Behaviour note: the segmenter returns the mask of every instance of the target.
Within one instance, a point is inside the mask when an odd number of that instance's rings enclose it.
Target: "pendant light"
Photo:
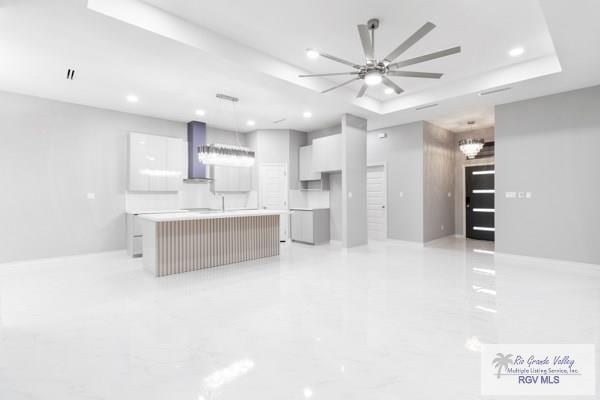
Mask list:
[[[215,95],[221,101],[228,101],[232,103],[234,120],[236,125],[235,138],[238,145],[216,144],[211,144],[203,145],[198,147],[198,158],[203,164],[210,165],[216,165],[240,167],[250,167],[254,165],[255,159],[255,152],[248,148],[240,145],[239,140],[239,136],[237,112],[236,105],[239,100],[238,98],[222,94]]]
[[[483,138],[477,139],[467,138],[469,139],[464,139],[459,141],[459,147],[461,151],[465,154],[468,159],[474,159],[484,146],[485,142]]]

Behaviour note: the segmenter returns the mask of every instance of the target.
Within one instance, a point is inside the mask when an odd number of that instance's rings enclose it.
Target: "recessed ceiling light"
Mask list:
[[[249,120],[245,123],[249,126],[253,126],[257,123],[253,120]]]
[[[312,113],[310,111],[306,111],[303,113],[303,117],[306,118],[307,118],[307,119],[312,117]]]
[[[319,52],[313,49],[307,49],[306,51],[306,55],[308,58],[315,59],[319,57]]]
[[[131,94],[126,97],[126,98],[128,102],[133,103],[137,103],[139,101],[139,97],[133,94]]]
[[[204,110],[199,109],[195,111],[196,115],[200,116],[204,116],[206,114]]]
[[[382,76],[379,72],[375,71],[374,71],[367,73],[364,78],[365,83],[368,85],[376,85],[381,83],[382,81]]]
[[[509,55],[512,57],[516,57],[522,55],[525,51],[523,47],[517,47],[515,48],[514,48],[509,51]]]
[[[384,93],[389,95],[394,93],[394,90],[391,88],[387,87],[384,89]]]

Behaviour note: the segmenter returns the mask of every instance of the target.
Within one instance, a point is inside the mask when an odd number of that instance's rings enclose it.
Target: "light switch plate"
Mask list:
[[[532,197],[532,193],[530,192],[526,192],[525,195],[526,199],[531,199]]]
[[[353,196],[352,192],[348,192],[348,198],[352,198]]]
[[[96,199],[95,198],[95,193],[87,193],[87,199],[92,200]]]
[[[404,197],[404,192],[399,192],[399,196],[400,198]]]
[[[523,192],[518,192],[518,198],[520,199],[525,198],[525,193]]]
[[[516,192],[505,192],[505,197],[508,198],[516,198]]]

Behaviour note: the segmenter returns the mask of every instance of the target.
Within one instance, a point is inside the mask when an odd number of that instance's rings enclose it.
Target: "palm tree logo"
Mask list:
[[[497,375],[497,379],[499,379],[501,375],[501,373],[503,366],[506,370],[510,364],[514,364],[512,359],[513,355],[511,354],[504,355],[503,353],[497,353],[496,356],[497,356],[492,362],[493,366],[498,369]]]

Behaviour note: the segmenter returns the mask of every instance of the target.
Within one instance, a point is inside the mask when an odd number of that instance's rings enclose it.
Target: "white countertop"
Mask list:
[[[310,211],[323,210],[327,210],[330,208],[326,207],[294,207],[289,209],[292,211]]]
[[[220,211],[214,212],[195,212],[148,214],[139,215],[139,218],[155,222],[188,220],[211,219],[227,218],[247,216],[262,216],[288,214],[290,212],[286,210],[272,210],[256,209],[254,210],[237,210],[221,212]]]
[[[126,211],[127,214],[141,215],[142,214],[150,214],[169,213],[171,214],[176,213],[184,213],[189,212],[189,210],[183,209],[163,209],[159,210],[138,210]]]

